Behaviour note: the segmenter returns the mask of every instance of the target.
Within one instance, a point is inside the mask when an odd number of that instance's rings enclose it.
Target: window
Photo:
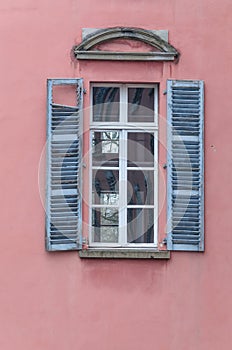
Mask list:
[[[153,247],[159,248],[157,218],[158,200],[157,196],[158,160],[158,85],[92,84],[92,117],[89,127],[91,138],[91,165],[89,169],[89,177],[82,178],[82,123],[83,83],[82,79],[48,79],[47,165],[46,238],[46,247],[48,251],[77,250],[82,249],[82,183],[86,181],[90,184],[90,196],[88,204],[90,211],[90,246],[94,249],[99,246],[105,249],[110,247],[126,249]],[[159,97],[167,99],[167,250],[204,251],[204,195],[203,118],[204,113],[203,92],[204,86],[203,81],[167,80],[167,94]],[[56,99],[54,91],[57,86],[61,86],[62,99]],[[75,99],[69,99],[69,87],[75,90]]]
[[[158,85],[133,85],[127,84],[115,85],[105,84],[93,84],[91,100],[92,104],[91,139],[91,175],[92,191],[90,210],[90,246],[113,247],[124,247],[157,246],[157,223],[158,201],[157,191],[158,155]]]

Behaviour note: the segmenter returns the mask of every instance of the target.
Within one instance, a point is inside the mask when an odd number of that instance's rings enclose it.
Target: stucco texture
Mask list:
[[[0,74],[1,103],[0,108],[1,180],[0,310],[0,349],[5,350],[65,350],[69,349],[102,350],[177,350],[232,349],[232,283],[231,275],[232,257],[230,253],[232,239],[231,208],[232,183],[231,178],[232,165],[231,156],[231,103],[232,99],[231,78],[232,46],[231,36],[232,26],[231,16],[232,4],[231,0],[155,0],[98,0],[73,0],[59,1],[7,0],[0,3],[0,39],[1,43]],[[170,260],[94,260],[80,259],[77,252],[47,253],[44,247],[44,213],[38,181],[39,164],[46,140],[46,78],[64,78],[83,77],[86,90],[84,107],[88,107],[89,85],[90,81],[156,82],[160,84],[159,113],[166,118],[166,101],[163,92],[166,86],[166,79],[200,79],[205,81],[205,230],[206,248],[204,253],[172,252]],[[73,62],[70,56],[71,48],[81,42],[81,28],[104,28],[114,26],[141,27],[147,29],[168,29],[170,43],[181,52],[179,63],[117,62]],[[165,208],[160,215],[160,235],[164,235],[165,221]],[[160,149],[160,163],[165,162],[165,150]],[[84,183],[84,191],[88,192],[88,184]],[[85,139],[85,151],[89,143]],[[88,130],[88,119],[84,124]],[[160,176],[165,177],[162,169]]]

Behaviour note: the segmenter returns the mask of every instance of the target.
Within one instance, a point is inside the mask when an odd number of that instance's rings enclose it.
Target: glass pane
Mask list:
[[[102,132],[94,132],[93,134],[92,145],[92,152],[93,166],[100,166],[98,165],[107,166],[119,166],[119,132],[117,131],[106,131]]]
[[[118,241],[118,210],[114,208],[100,208],[96,209],[96,208],[92,210],[92,232],[93,242],[113,243],[117,243]]]
[[[154,172],[152,171],[132,170],[128,172],[127,195],[127,200],[129,205],[153,205],[154,203]]]
[[[128,134],[128,166],[137,166],[141,167],[145,166],[153,167],[154,165],[154,135],[149,133],[135,133],[131,132],[129,133]]]
[[[127,210],[127,239],[128,243],[153,243],[154,241],[154,211],[153,209],[131,208]]]
[[[119,88],[117,87],[93,87],[93,121],[98,122],[106,122],[104,121],[112,122],[119,121],[119,105],[120,97]]]
[[[119,195],[119,189],[118,185],[119,177],[119,171],[115,170],[111,170],[110,169],[106,170],[93,170],[92,177],[92,184],[93,204],[116,205],[118,205]]]
[[[154,122],[154,88],[128,88],[128,121],[131,122]]]

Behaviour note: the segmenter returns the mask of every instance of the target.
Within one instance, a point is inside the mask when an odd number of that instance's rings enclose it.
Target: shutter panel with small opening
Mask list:
[[[167,101],[168,123],[168,155],[167,182],[168,200],[167,217],[168,221],[167,226],[167,250],[201,251],[204,250],[204,190],[203,188],[204,182],[203,135],[203,90],[204,86],[202,81],[182,81],[168,80],[167,85]]]
[[[46,247],[48,251],[76,250],[81,248],[81,171],[80,164],[82,152],[81,149],[81,131],[82,91],[82,79],[48,79],[47,84],[47,110],[48,114],[47,123],[47,177],[46,200]],[[57,86],[65,87],[69,86],[74,88],[74,95],[76,102],[73,106],[68,104],[59,104],[54,102],[53,91]]]

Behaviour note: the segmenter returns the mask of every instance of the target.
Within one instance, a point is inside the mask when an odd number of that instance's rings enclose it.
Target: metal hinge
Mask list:
[[[163,245],[166,245],[167,243],[167,238],[165,237],[162,242]]]
[[[82,235],[82,243],[83,245],[87,245],[88,243],[88,238],[87,237],[83,237]]]

